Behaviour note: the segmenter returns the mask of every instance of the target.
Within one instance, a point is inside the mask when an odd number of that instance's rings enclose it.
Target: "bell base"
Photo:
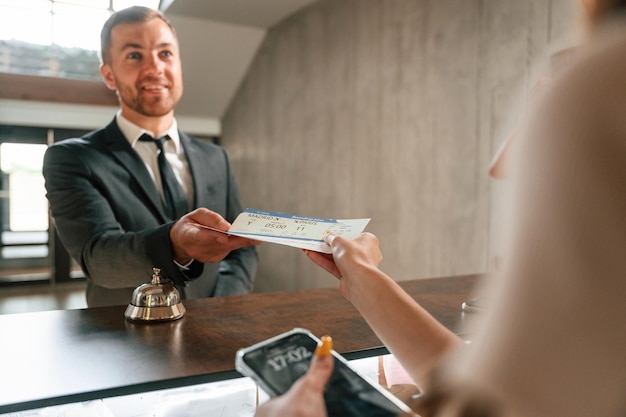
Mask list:
[[[130,304],[128,306],[125,312],[125,316],[127,320],[135,322],[149,322],[172,321],[182,318],[186,310],[182,303],[179,303],[172,306],[156,307],[140,307]]]

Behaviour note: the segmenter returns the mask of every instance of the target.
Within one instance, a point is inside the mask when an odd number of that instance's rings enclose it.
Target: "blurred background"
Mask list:
[[[115,96],[103,86],[98,73],[99,30],[112,11],[135,3],[164,10],[180,37],[186,91],[176,113],[181,129],[198,137],[221,144],[229,152],[245,207],[326,218],[372,218],[367,230],[378,235],[385,258],[381,267],[398,280],[487,272],[497,267],[503,208],[499,203],[507,184],[489,178],[487,165],[522,116],[528,90],[537,80],[549,55],[576,44],[578,33],[571,23],[579,10],[576,0],[191,0],[160,1],[68,0],[0,0],[0,313],[84,307],[84,277],[56,237],[48,213],[40,166],[45,148],[53,142],[102,127],[112,119],[117,108]],[[255,292],[336,286],[335,280],[312,265],[298,249],[266,243],[259,248],[260,262]]]

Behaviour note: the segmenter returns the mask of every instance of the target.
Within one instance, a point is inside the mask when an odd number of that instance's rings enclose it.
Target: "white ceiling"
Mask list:
[[[166,9],[166,13],[184,16],[213,20],[228,23],[266,29],[272,26],[291,14],[316,0],[169,0],[160,3],[164,6],[169,5]]]
[[[219,123],[246,73],[268,29],[279,22],[316,0],[174,0],[161,0],[161,7],[176,29],[180,43],[185,86],[184,96],[177,109],[177,118],[183,117],[210,120]]]

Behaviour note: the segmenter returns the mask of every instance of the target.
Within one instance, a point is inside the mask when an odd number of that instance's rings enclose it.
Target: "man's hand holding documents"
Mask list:
[[[255,240],[274,243],[325,253],[331,253],[330,247],[324,242],[324,237],[329,231],[350,239],[357,237],[365,228],[370,219],[330,219],[299,216],[288,214],[251,209],[247,209],[235,219],[230,230],[226,232],[198,224],[198,226],[231,235],[249,238]]]

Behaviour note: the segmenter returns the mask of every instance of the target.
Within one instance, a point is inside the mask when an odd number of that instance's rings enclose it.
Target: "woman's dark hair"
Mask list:
[[[101,31],[101,45],[100,54],[101,62],[104,64],[110,63],[111,34],[113,28],[119,24],[126,23],[148,22],[154,19],[160,19],[166,23],[170,28],[175,37],[176,36],[174,28],[160,11],[145,7],[137,6],[134,6],[118,11],[112,14],[105,23]]]
[[[626,14],[626,0],[588,0],[583,2],[587,9],[590,22],[595,25],[604,21],[609,18]]]

